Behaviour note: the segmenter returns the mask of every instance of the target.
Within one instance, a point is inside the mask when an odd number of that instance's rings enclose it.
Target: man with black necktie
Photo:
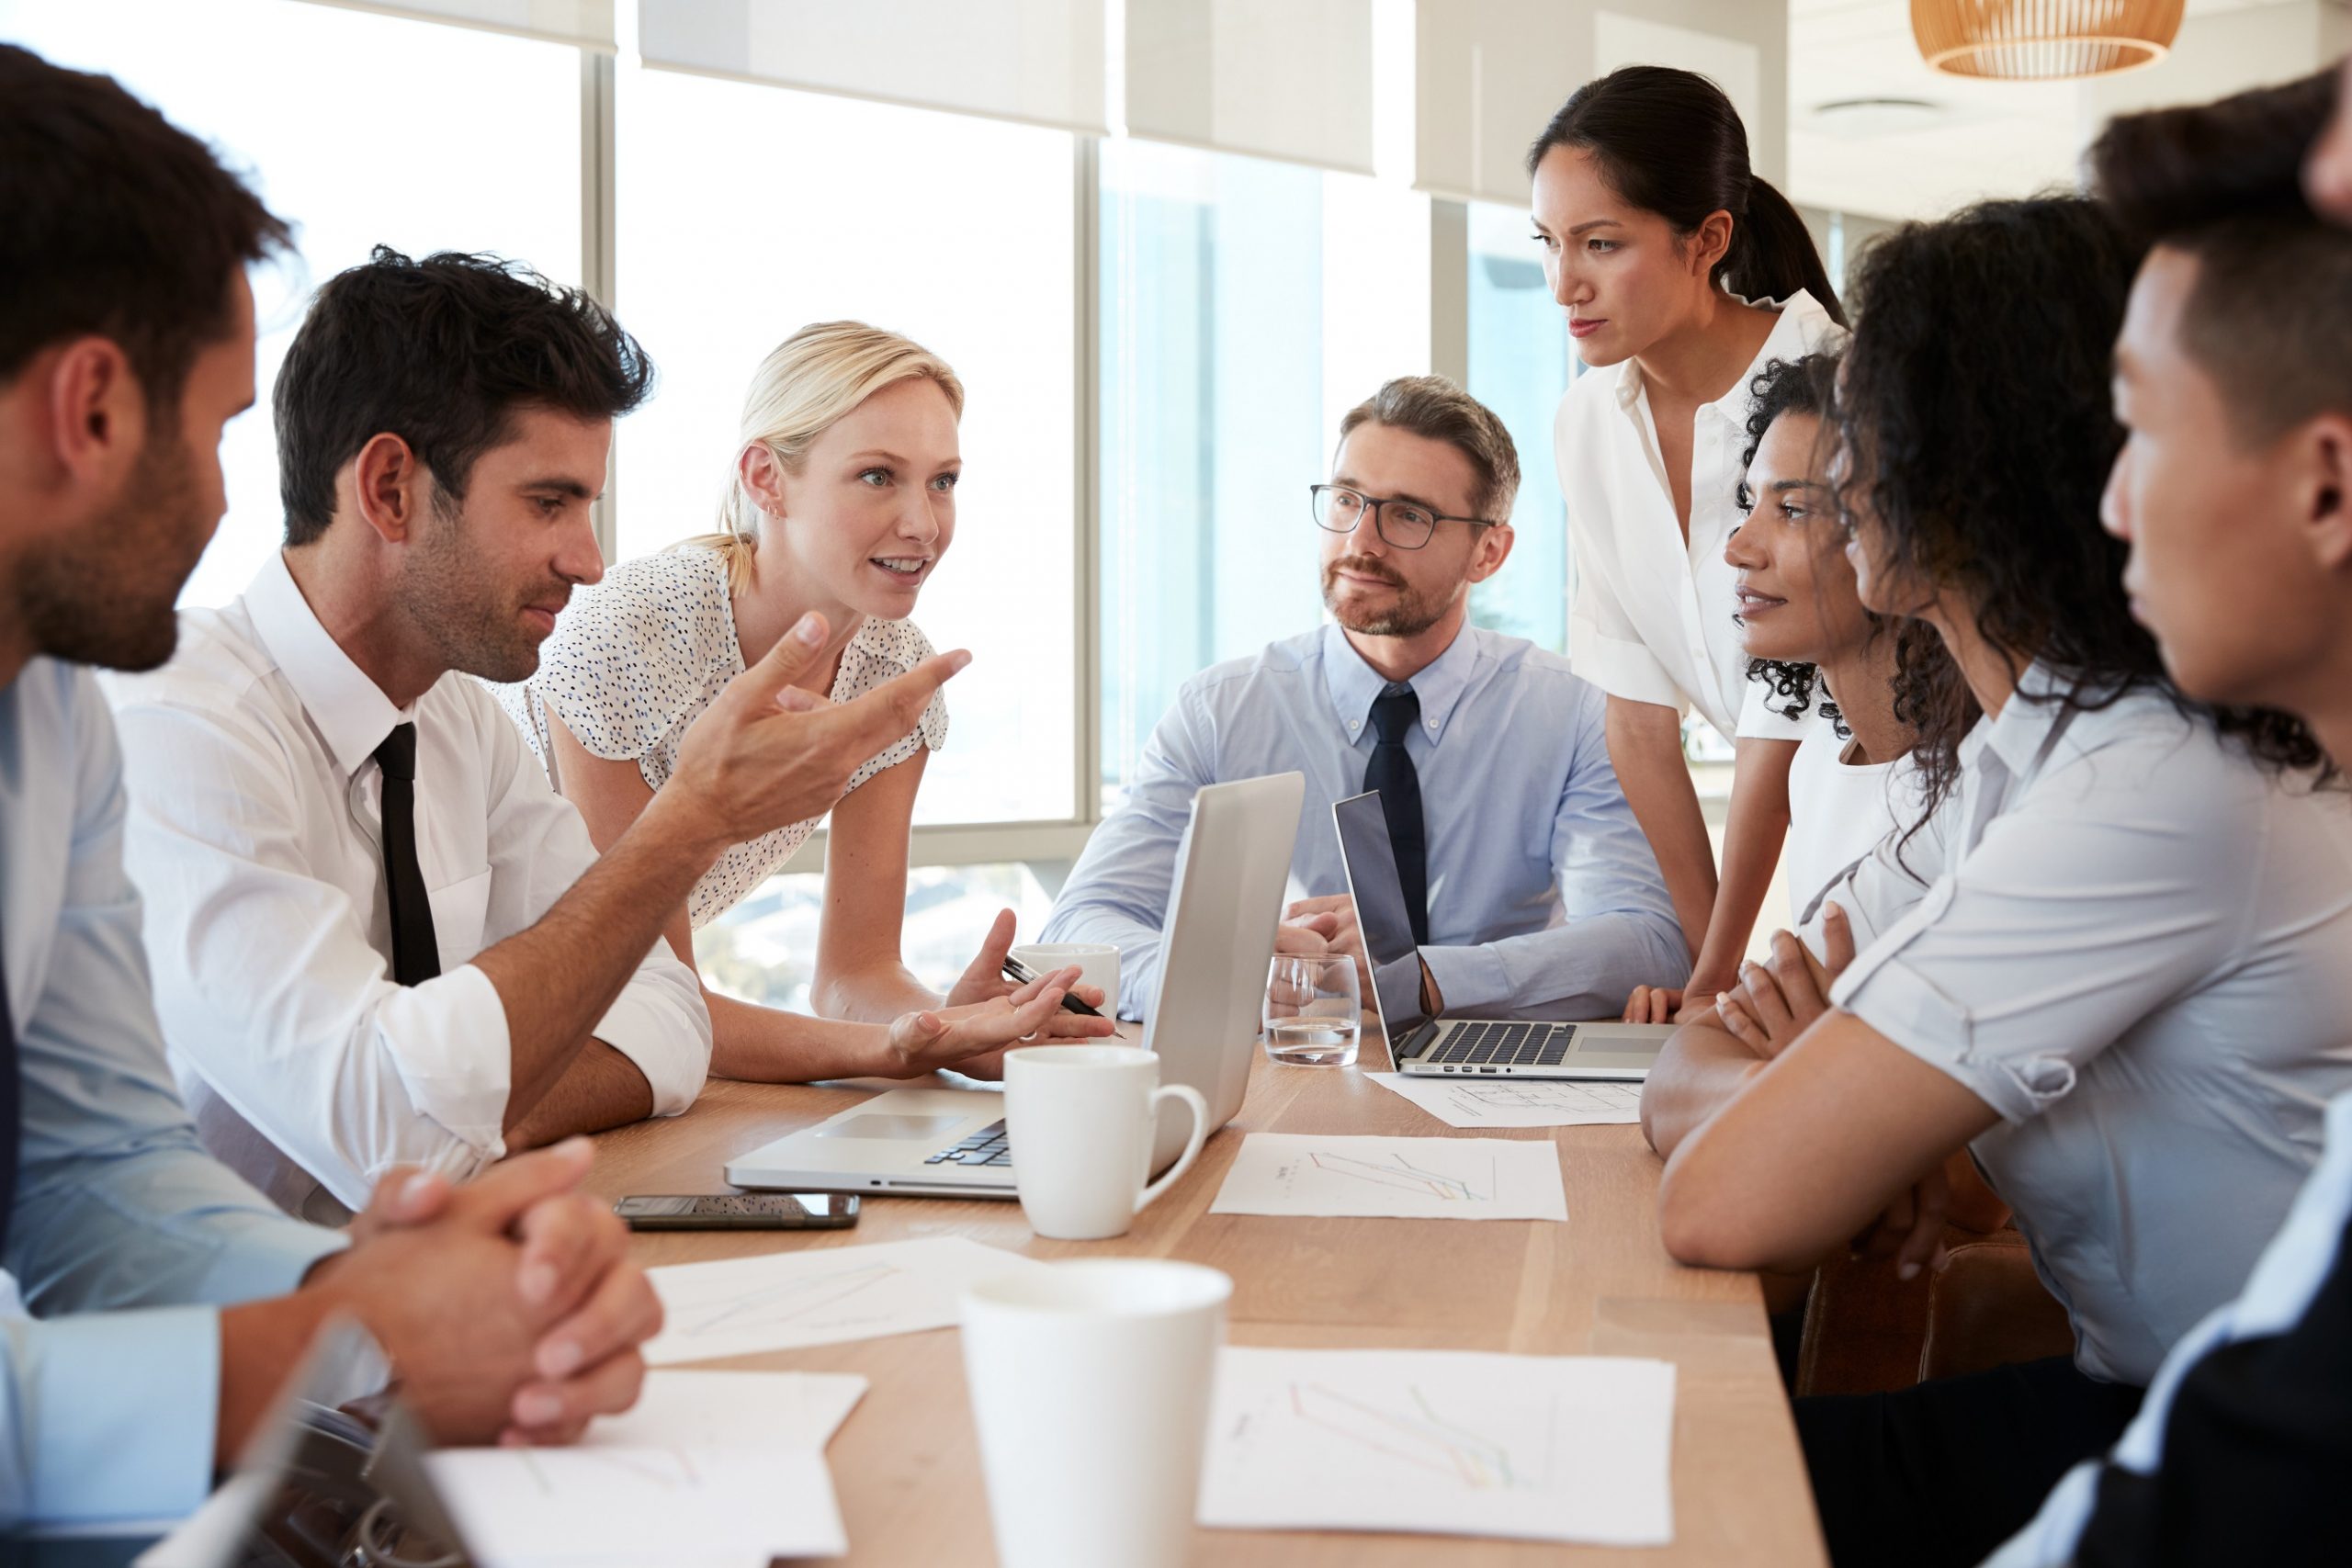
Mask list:
[[[274,391],[287,544],[230,604],[184,614],[179,653],[162,671],[112,681],[132,804],[125,854],[148,907],[143,933],[172,1062],[208,1145],[290,1211],[334,1224],[395,1163],[464,1177],[514,1150],[686,1108],[705,1082],[712,1034],[695,976],[661,941],[661,920],[727,846],[830,807],[851,776],[844,747],[901,733],[964,655],[941,657],[854,703],[835,707],[786,690],[823,643],[817,615],[738,679],[692,732],[676,774],[604,857],[478,681],[526,679],[572,588],[603,573],[589,512],[605,479],[614,420],[643,399],[652,370],[636,342],[594,299],[492,257],[444,254],[415,260],[381,248],[320,288],[284,360]],[[726,752],[728,728],[752,715],[807,727],[803,745],[772,750],[755,776]]]
[[[1510,516],[1520,471],[1510,433],[1490,411],[1441,377],[1394,378],[1344,418],[1329,482],[1310,486],[1306,517],[1318,531],[1323,596],[1332,623],[1193,678],[1152,735],[1123,807],[1096,830],[1065,887],[1042,940],[1110,942],[1122,950],[1122,1013],[1140,1018],[1158,995],[1160,933],[1192,795],[1203,784],[1298,769],[1308,779],[1292,874],[1304,894],[1278,935],[1283,952],[1343,951],[1361,959],[1330,807],[1366,789],[1379,792],[1421,957],[1427,1002],[1491,1017],[1615,1018],[1648,966],[1682,976],[1690,962],[1658,870],[1608,761],[1601,697],[1554,653],[1468,623],[1469,590],[1501,569],[1514,542]]]

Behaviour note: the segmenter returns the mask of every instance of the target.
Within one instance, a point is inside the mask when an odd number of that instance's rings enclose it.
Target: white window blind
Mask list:
[[[404,0],[401,3],[375,0],[310,0],[313,3],[474,28],[614,52],[616,46],[613,0]]]
[[[1125,0],[1125,128],[1135,136],[1362,174],[1374,172],[1373,0]]]

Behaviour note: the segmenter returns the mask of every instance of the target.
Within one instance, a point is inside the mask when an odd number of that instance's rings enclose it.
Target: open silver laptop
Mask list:
[[[1211,1132],[1222,1127],[1241,1106],[1252,1061],[1265,984],[1303,803],[1304,775],[1288,773],[1203,787],[1196,795],[1181,847],[1163,937],[1159,990],[1140,1036],[1142,1045],[1160,1055],[1162,1082],[1186,1084],[1200,1091],[1209,1106]],[[726,1179],[739,1187],[914,1195],[1012,1197],[1015,1194],[1001,1091],[962,1089],[894,1089],[728,1162]],[[1155,1174],[1173,1162],[1189,1135],[1188,1118],[1162,1116],[1150,1165]],[[1122,1024],[1122,1038],[1136,1039],[1133,1027]]]
[[[1336,802],[1333,811],[1344,867],[1374,980],[1374,1000],[1399,1073],[1419,1076],[1477,1075],[1566,1079],[1643,1080],[1672,1027],[1617,1022],[1557,1022],[1426,1016],[1421,998],[1421,972],[1392,844],[1377,791]]]

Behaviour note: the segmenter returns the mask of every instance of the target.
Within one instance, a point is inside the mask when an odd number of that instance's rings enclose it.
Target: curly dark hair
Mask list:
[[[1750,409],[1745,426],[1747,441],[1741,456],[1737,502],[1744,515],[1753,511],[1756,499],[1745,478],[1774,421],[1788,413],[1827,420],[1834,405],[1838,357],[1835,354],[1815,353],[1792,361],[1773,359],[1749,383]],[[1767,710],[1792,719],[1811,710],[1820,681],[1815,665],[1752,658],[1747,668],[1747,679],[1768,685]],[[1818,706],[1842,740],[1852,734],[1837,705],[1824,690]]]
[[[2131,617],[2120,578],[2129,547],[2099,526],[2101,493],[2124,435],[2109,410],[2109,357],[2142,250],[2099,206],[2077,197],[1984,202],[1938,221],[1909,223],[1865,251],[1849,288],[1859,326],[1847,349],[1835,414],[1849,457],[1840,508],[1865,500],[1895,576],[1955,591],[1972,606],[1977,633],[2018,672],[2039,660],[2055,675],[2057,689],[2045,699],[2076,711],[2102,709],[2133,690],[2159,689],[2186,715],[2204,715],[2267,766],[2331,772],[2325,753],[2301,721],[2268,710],[2210,708],[2183,697],[2165,676],[2154,639]],[[1956,665],[1942,654],[1931,627],[1908,626],[1899,645],[1896,714],[1915,728],[1927,819],[1951,792],[1975,706]]]
[[[520,263],[484,254],[440,253],[417,260],[379,244],[368,261],[336,275],[318,291],[283,361],[274,393],[286,544],[299,547],[320,537],[333,519],[337,472],[377,434],[400,434],[447,493],[461,500],[478,457],[512,438],[515,416],[526,409],[548,409],[582,420],[616,418],[639,406],[651,390],[654,370],[640,346],[597,301],[582,290],[557,286]]]

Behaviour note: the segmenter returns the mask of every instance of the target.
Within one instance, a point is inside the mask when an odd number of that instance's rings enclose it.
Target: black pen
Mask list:
[[[1037,979],[1038,976],[1021,961],[1008,954],[1001,963],[1002,974],[1017,986],[1024,986]],[[1062,1004],[1064,1010],[1090,1017],[1104,1017],[1097,1009],[1083,1002],[1073,994],[1066,991]]]

